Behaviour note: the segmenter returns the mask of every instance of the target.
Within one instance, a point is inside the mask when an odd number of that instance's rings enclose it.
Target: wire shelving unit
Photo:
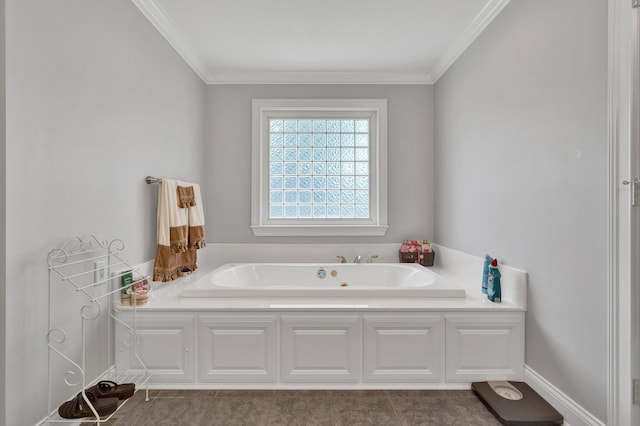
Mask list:
[[[76,388],[94,415],[80,420],[84,423],[95,423],[99,425],[110,420],[128,400],[121,401],[117,410],[107,417],[100,417],[85,392],[87,388],[103,380],[109,380],[118,383],[134,383],[137,391],[145,387],[145,399],[149,401],[148,384],[151,375],[137,351],[136,313],[137,309],[136,292],[132,291],[131,300],[132,321],[128,322],[116,317],[114,303],[124,291],[149,278],[120,256],[125,247],[122,240],[101,241],[93,235],[73,237],[60,246],[50,250],[47,257],[48,273],[49,325],[46,340],[48,348],[48,415],[39,425],[46,425],[56,423],[76,423],[81,419],[65,419],[60,417],[57,411],[56,393],[58,389],[54,390],[54,363],[64,364],[67,370],[62,379],[67,387]],[[68,287],[72,293],[80,294],[80,297],[70,297],[68,301],[75,303],[81,299],[80,306],[66,306],[69,310],[78,308],[80,319],[80,335],[71,340],[65,328],[55,326],[54,305],[60,304],[60,286]],[[89,334],[100,327],[106,328],[107,340],[107,355],[106,370],[93,379],[88,376],[88,357],[96,356],[88,346]],[[116,322],[125,329],[123,343],[131,347],[131,352],[141,367],[140,372],[119,374],[115,366],[114,357],[114,327]],[[121,278],[129,270],[136,278],[129,285],[121,286]]]

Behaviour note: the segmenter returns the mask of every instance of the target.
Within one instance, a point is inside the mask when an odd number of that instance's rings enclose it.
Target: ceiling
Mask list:
[[[131,0],[203,80],[207,84],[255,83],[385,83],[432,84],[441,76],[505,6],[510,0],[222,0]]]

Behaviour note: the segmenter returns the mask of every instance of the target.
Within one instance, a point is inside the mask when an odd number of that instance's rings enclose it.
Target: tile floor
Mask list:
[[[144,402],[144,391],[139,391],[108,422],[100,424],[111,426],[153,426],[244,425],[249,426],[278,425],[318,425],[337,426],[342,425],[355,426],[360,425],[405,426],[423,425],[446,426],[451,425],[470,426],[501,425],[475,396],[472,391],[379,390],[375,391],[299,390],[245,390],[241,391],[227,390],[212,391],[162,390],[149,390],[149,402]],[[96,423],[82,423],[87,425]]]

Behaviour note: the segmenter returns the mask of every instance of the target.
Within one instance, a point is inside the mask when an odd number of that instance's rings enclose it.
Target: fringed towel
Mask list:
[[[184,185],[191,185],[187,188],[193,188],[191,190],[193,202],[187,210],[188,214],[188,223],[189,227],[188,232],[188,246],[196,249],[200,249],[206,247],[204,229],[204,216],[201,193],[200,186],[197,184],[191,184],[181,183]]]
[[[182,186],[178,185],[177,187],[178,207],[183,208],[187,208],[191,207],[196,206],[194,191],[193,186]]]
[[[181,271],[186,268],[192,271],[196,269],[197,257],[196,250],[205,247],[204,224],[204,217],[201,194],[199,185],[163,178],[159,188],[157,220],[157,250],[154,268],[154,281],[170,281],[176,279]]]

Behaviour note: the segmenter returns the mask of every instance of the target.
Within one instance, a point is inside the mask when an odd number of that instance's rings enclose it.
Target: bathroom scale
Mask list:
[[[486,381],[484,382],[473,382],[470,386],[477,396],[503,425],[514,426],[546,426],[563,425],[563,416],[549,404],[538,394],[524,382],[506,381]]]

